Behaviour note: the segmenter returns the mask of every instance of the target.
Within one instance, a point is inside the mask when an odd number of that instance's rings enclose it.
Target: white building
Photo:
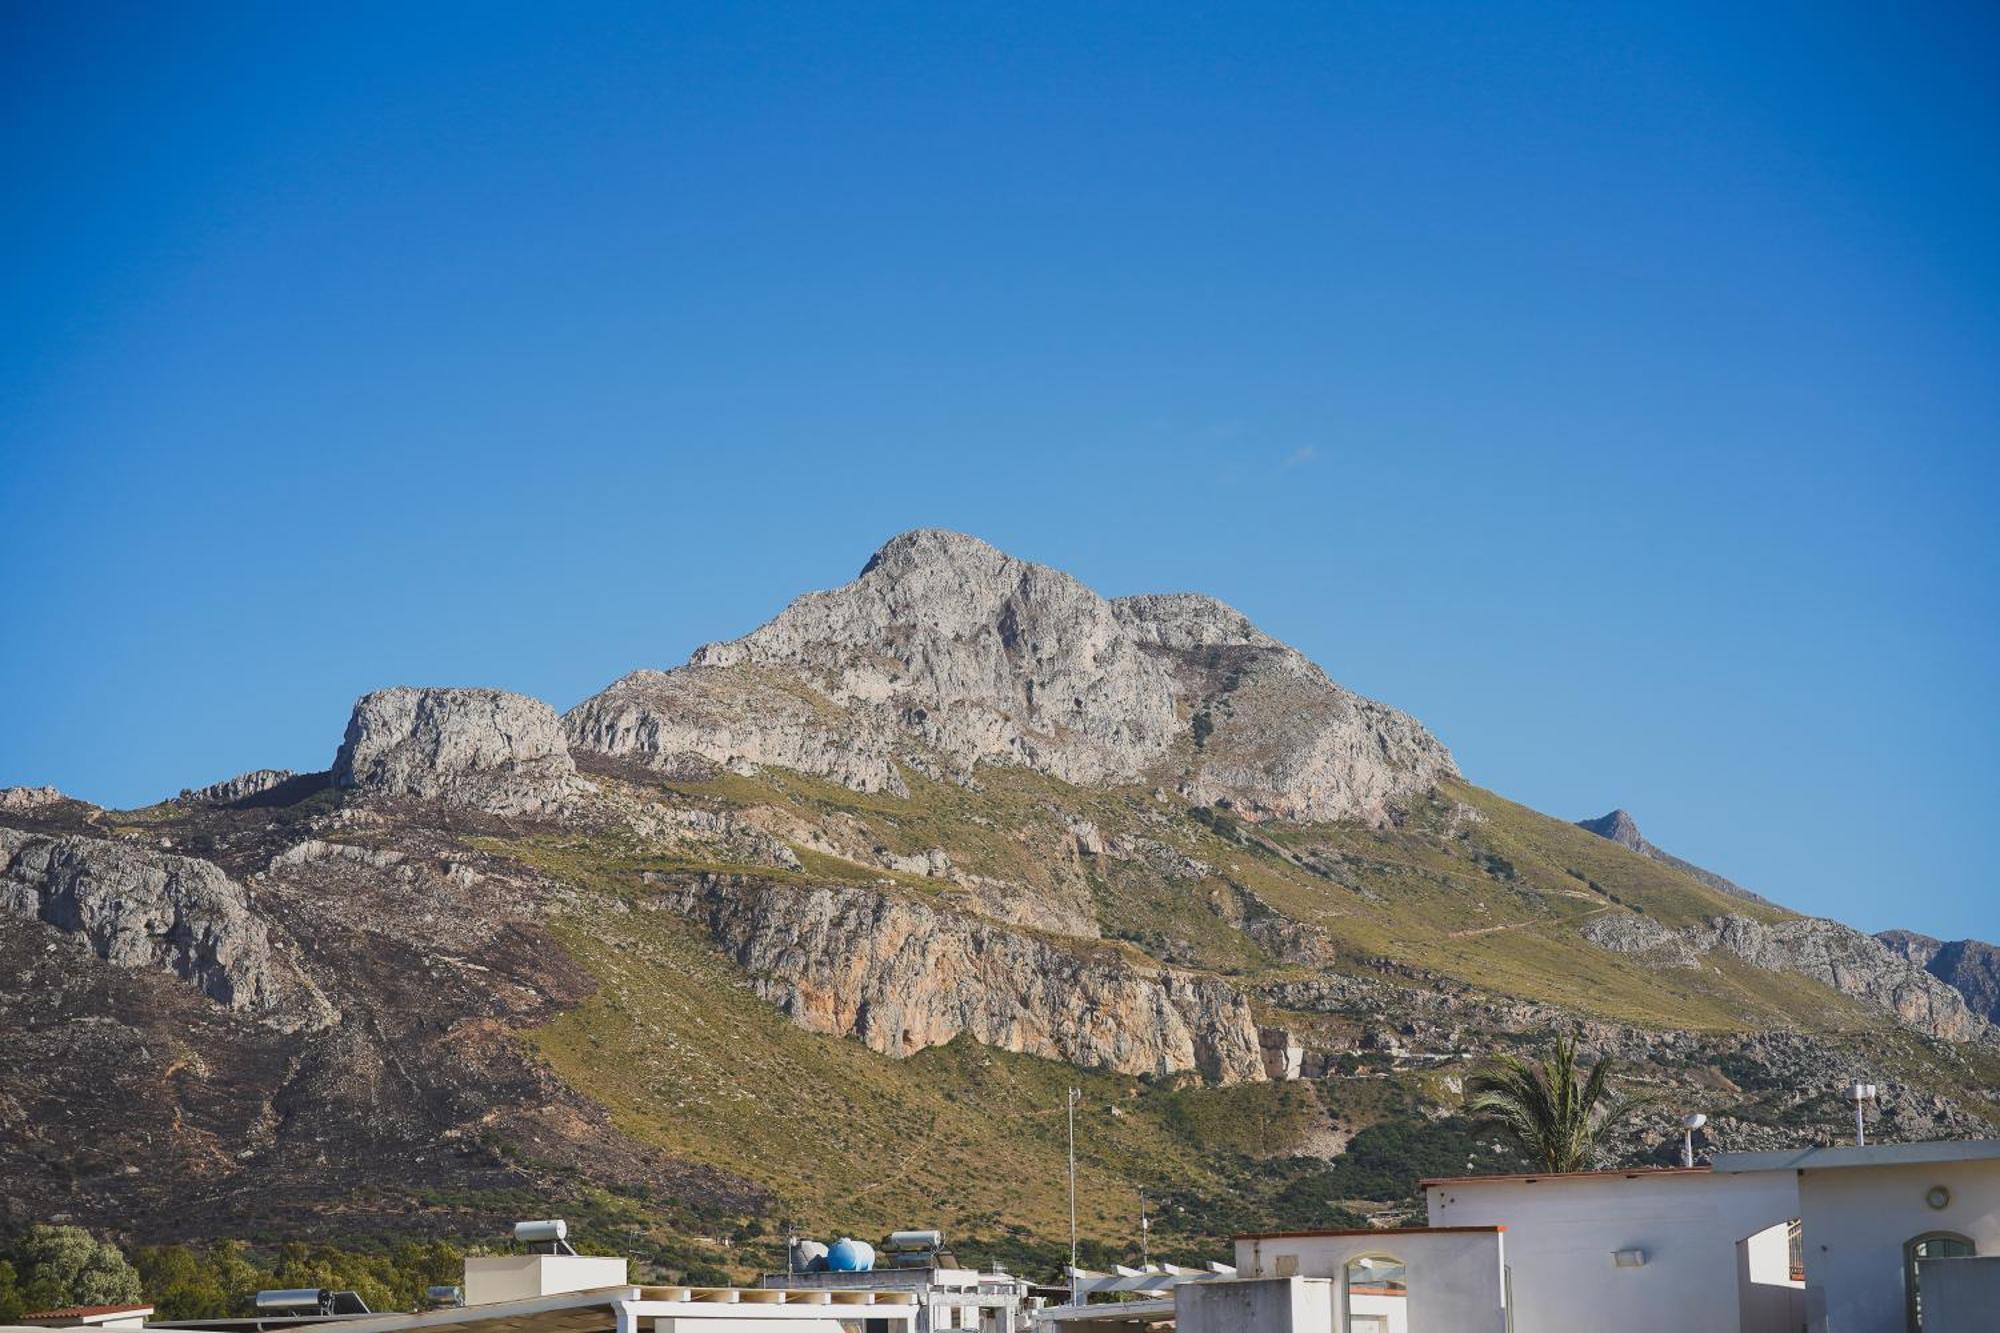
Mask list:
[[[1476,1225],[1504,1227],[1516,1328],[1544,1333],[1596,1333],[1613,1327],[1626,1333],[1798,1333],[1801,1290],[1789,1270],[1788,1224],[1798,1215],[1797,1191],[1790,1179],[1767,1174],[1720,1177],[1706,1168],[1478,1177],[1423,1181],[1429,1221],[1435,1226]],[[1746,1306],[1757,1313],[1749,1323],[1743,1317]]]
[[[1235,1270],[1219,1265],[1206,1274],[1183,1269],[1169,1282],[1154,1274],[1135,1274],[1126,1288],[1140,1299],[1100,1304],[1074,1304],[1037,1313],[1037,1328],[1059,1333],[1172,1326],[1182,1333],[1436,1333],[1508,1333],[1504,1237],[1501,1228],[1486,1226],[1400,1230],[1354,1230],[1259,1233],[1235,1238]],[[1116,1284],[1092,1284],[1090,1291],[1117,1291]]]
[[[914,1333],[940,1333],[945,1330],[977,1330],[981,1333],[1026,1333],[1033,1284],[1005,1273],[980,1271],[939,1264],[886,1266],[858,1272],[766,1273],[761,1284],[764,1288],[797,1291],[852,1289],[909,1292],[918,1306]]]
[[[1789,1179],[1797,1192],[1804,1266],[1805,1304],[1811,1333],[1951,1333],[2000,1329],[2000,1265],[1981,1263],[1957,1270],[1954,1265],[1974,1256],[2000,1256],[2000,1139],[1854,1147],[1823,1147],[1791,1152],[1721,1154],[1713,1164],[1718,1179]],[[1939,1268],[1956,1270],[1939,1275],[1950,1292],[1926,1292],[1924,1273]]]
[[[1964,1263],[1970,1257],[2000,1255],[2000,1140],[1719,1155],[1712,1168],[1455,1178],[1423,1182],[1429,1219],[1434,1226],[1503,1226],[1516,1328],[1537,1333],[1686,1333],[1992,1333],[2000,1328],[2000,1263]],[[1413,1319],[1410,1333],[1432,1333]]]

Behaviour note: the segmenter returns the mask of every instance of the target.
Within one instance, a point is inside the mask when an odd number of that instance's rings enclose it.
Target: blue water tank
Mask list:
[[[876,1254],[870,1244],[844,1237],[830,1247],[826,1257],[827,1270],[838,1272],[863,1272],[872,1270]]]

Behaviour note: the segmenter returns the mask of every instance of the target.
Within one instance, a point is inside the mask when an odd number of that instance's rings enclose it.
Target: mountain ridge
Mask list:
[[[1182,1200],[1162,1237],[1206,1247],[1242,1214],[1322,1225],[1348,1140],[1384,1124],[1462,1154],[1448,1091],[1480,1057],[1571,1027],[1660,1095],[1705,1106],[1723,1143],[1770,1147],[1838,1129],[1840,1080],[1861,1073],[1882,1084],[1885,1138],[1979,1131],[2000,1122],[2000,1048],[1988,1020],[1906,948],[1721,890],[1688,867],[1475,788],[1421,722],[1360,696],[1220,602],[1192,593],[1103,599],[1069,576],[955,534],[921,529],[890,540],[848,585],[803,596],[744,637],[706,645],[673,671],[639,670],[568,711],[492,688],[394,687],[362,696],[324,773],[257,770],[135,811],[102,810],[41,788],[0,791],[0,1019],[28,1037],[0,1054],[0,1218],[21,1224],[58,1210],[171,1238],[285,1224],[320,1235],[474,1229],[540,1198],[648,1237],[660,1271],[748,1256],[704,1241],[777,1211],[855,1233],[924,1214],[1001,1247],[1052,1237],[1062,1148],[1040,1107],[1075,1082],[1093,1089],[1083,1208],[1087,1234],[1119,1235],[1132,1188]],[[1637,1126],[1619,1144],[1625,1161],[1674,1152],[1673,1129]],[[1360,1200],[1387,1217],[1414,1206],[1409,1187]],[[774,1107],[821,1138],[773,1131]]]

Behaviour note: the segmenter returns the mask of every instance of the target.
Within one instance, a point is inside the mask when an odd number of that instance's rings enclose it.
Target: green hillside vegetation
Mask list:
[[[771,807],[812,823],[838,815],[862,825],[879,845],[901,856],[943,846],[961,868],[995,878],[1048,888],[1061,866],[1086,879],[1106,938],[1130,942],[1154,957],[1247,978],[1304,972],[1273,957],[1240,927],[1246,919],[1274,912],[1325,932],[1335,969],[1366,970],[1377,959],[1420,967],[1483,989],[1642,1025],[1723,1031],[1782,1026],[1838,1031],[1880,1028],[1887,1017],[1805,978],[1768,972],[1716,954],[1694,969],[1659,969],[1590,944],[1578,931],[1594,915],[1632,910],[1672,930],[1727,912],[1773,921],[1791,914],[1710,888],[1685,873],[1462,781],[1447,783],[1397,825],[1250,823],[1227,809],[1186,809],[1139,788],[1090,792],[1020,768],[981,770],[978,792],[906,772],[909,797],[862,793],[780,769],[666,786],[679,798],[719,808]],[[1087,819],[1108,839],[1121,834],[1161,844],[1214,869],[1199,882],[1164,878],[1140,859],[1078,855],[1070,826]],[[955,886],[798,848],[805,869],[796,877],[888,887],[950,902]],[[769,866],[720,866],[656,860],[658,869],[726,869],[783,879]]]
[[[776,1200],[762,1238],[741,1236],[743,1219],[715,1223],[736,1238],[707,1257],[740,1276],[777,1259],[776,1236],[785,1224],[824,1234],[877,1235],[899,1226],[940,1225],[971,1252],[1047,1268],[1066,1246],[1064,1091],[1073,1084],[1085,1092],[1077,1126],[1080,1226],[1101,1263],[1134,1258],[1140,1190],[1155,1200],[1155,1251],[1194,1260],[1225,1255],[1230,1233],[1252,1225],[1357,1225],[1365,1213],[1410,1203],[1423,1153],[1410,1154],[1406,1169],[1343,1173],[1304,1151],[1314,1136],[1338,1128],[1349,1134],[1413,1115],[1416,1124],[1396,1130],[1462,1166],[1470,1149],[1462,1126],[1415,1117],[1420,1093],[1417,1077],[1206,1087],[1191,1077],[1155,1080],[1089,1071],[958,1041],[897,1061],[851,1041],[805,1032],[752,992],[729,961],[676,916],[647,909],[622,856],[591,865],[589,853],[572,845],[560,861],[570,881],[594,892],[555,931],[560,942],[600,983],[596,996],[531,1034],[536,1049],[564,1079],[606,1107],[622,1131],[674,1154],[714,1164],[762,1185]],[[544,847],[519,850],[547,868],[552,858]]]

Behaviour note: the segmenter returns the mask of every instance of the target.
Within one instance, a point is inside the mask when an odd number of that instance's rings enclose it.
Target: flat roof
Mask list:
[[[908,1327],[919,1310],[914,1293],[905,1290],[716,1288],[670,1284],[603,1287],[485,1304],[441,1308],[415,1313],[382,1313],[342,1320],[343,1326],[368,1333],[416,1333],[437,1328],[454,1333],[616,1333],[621,1307],[635,1320],[721,1318],[778,1322],[806,1320],[884,1320]],[[182,1328],[212,1327],[190,1320]]]
[[[1233,1241],[1252,1241],[1278,1239],[1342,1238],[1365,1237],[1387,1237],[1432,1234],[1498,1233],[1506,1230],[1505,1225],[1486,1225],[1482,1226],[1449,1226],[1441,1227],[1332,1229],[1285,1231],[1239,1234],[1233,1237]]]
[[[150,1304],[104,1304],[100,1305],[75,1305],[24,1313],[18,1317],[24,1320],[81,1319],[88,1317],[126,1315],[138,1313],[151,1313],[155,1307]]]
[[[1705,1176],[1713,1173],[1710,1166],[1702,1165],[1693,1167],[1662,1167],[1609,1169],[1573,1172],[1548,1172],[1430,1178],[1419,1181],[1420,1188],[1497,1183],[1535,1183],[1543,1181],[1644,1179],[1679,1176]]]
[[[2000,1160],[2000,1139],[1978,1139],[1856,1146],[1822,1146],[1766,1152],[1723,1153],[1714,1157],[1714,1170],[1723,1173],[1741,1173],[1782,1170],[1822,1170],[1989,1161]]]

